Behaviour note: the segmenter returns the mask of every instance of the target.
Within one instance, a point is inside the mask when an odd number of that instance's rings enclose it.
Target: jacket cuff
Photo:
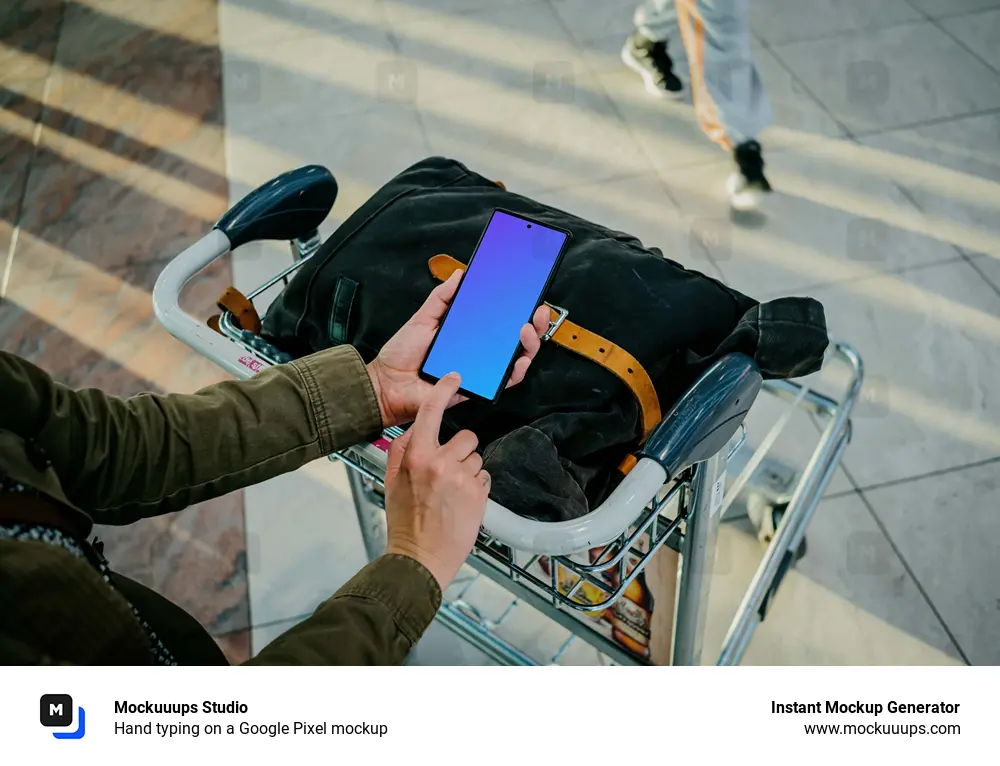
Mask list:
[[[303,380],[311,412],[318,434],[320,447],[325,455],[378,437],[383,427],[380,407],[366,366],[357,351],[352,346],[338,346],[308,356],[290,363]]]
[[[413,643],[417,642],[432,622],[441,604],[442,592],[439,584],[432,574],[421,564],[408,556],[397,554],[385,554],[370,563],[336,592],[335,597],[356,597],[377,601],[386,609],[401,632]]]

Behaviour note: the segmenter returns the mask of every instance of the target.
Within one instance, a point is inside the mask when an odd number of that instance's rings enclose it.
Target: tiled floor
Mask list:
[[[121,393],[150,389],[188,390],[218,374],[157,329],[147,294],[161,266],[247,190],[295,165],[313,161],[333,169],[342,188],[327,233],[393,174],[430,153],[446,154],[554,205],[622,230],[760,299],[805,292],[824,302],[832,332],[857,346],[864,357],[868,378],[851,445],[809,532],[810,553],[793,572],[745,658],[751,663],[1000,663],[1000,567],[992,550],[1000,532],[1000,406],[993,392],[1000,365],[1000,0],[752,0],[755,56],[775,108],[776,123],[763,137],[775,191],[762,226],[742,227],[728,218],[721,188],[727,160],[701,135],[690,104],[653,101],[616,57],[636,0],[217,0],[138,4],[123,0],[24,0],[0,25],[0,254],[13,253],[0,314],[0,344],[27,354],[75,385],[96,384]],[[108,535],[120,563],[193,609],[236,658],[262,647],[362,565],[360,542],[343,468],[323,462],[233,498]],[[717,645],[761,554],[756,542],[737,525],[725,525],[713,584],[708,646]],[[289,261],[284,247],[261,244],[234,254],[231,278],[239,288],[250,288]],[[479,663],[485,659],[435,628],[413,656],[420,663]],[[207,308],[231,274],[218,268],[194,286],[190,305]],[[527,616],[515,632],[543,654],[557,638]],[[815,428],[805,422],[793,428],[784,454],[802,460]],[[763,404],[751,431],[767,427]]]

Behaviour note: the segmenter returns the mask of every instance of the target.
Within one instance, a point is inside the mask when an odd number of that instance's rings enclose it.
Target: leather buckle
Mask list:
[[[567,309],[548,303],[544,304],[558,313],[558,317],[554,321],[550,319],[549,324],[549,329],[545,334],[541,336],[541,341],[546,341],[550,340],[554,334],[568,317],[569,313]]]

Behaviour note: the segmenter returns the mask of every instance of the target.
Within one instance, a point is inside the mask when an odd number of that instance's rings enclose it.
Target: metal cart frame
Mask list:
[[[850,414],[860,391],[864,371],[859,355],[845,343],[831,341],[826,361],[846,364],[849,380],[839,401],[795,381],[762,381],[752,360],[740,354],[727,355],[706,372],[665,416],[638,456],[638,463],[608,499],[581,520],[551,524],[524,519],[490,500],[480,538],[467,562],[478,574],[501,585],[514,599],[504,616],[521,601],[568,629],[570,638],[550,660],[557,663],[572,640],[583,640],[616,665],[647,663],[598,631],[588,615],[613,605],[662,545],[680,553],[672,648],[672,665],[699,665],[718,524],[739,493],[746,490],[782,430],[797,409],[806,409],[822,427],[816,448],[782,503],[785,510],[732,623],[715,664],[738,664],[785,574],[793,563],[809,522],[851,436]],[[294,263],[246,296],[252,301],[288,278],[321,247],[317,227],[331,210],[337,187],[326,169],[310,166],[278,177],[248,195],[225,215],[211,232],[175,258],[158,277],[153,294],[155,315],[170,333],[238,378],[248,378],[288,358],[238,325],[231,314],[223,312],[217,333],[179,308],[180,291],[195,274],[236,247],[256,239],[290,239]],[[346,464],[368,559],[374,559],[385,547],[383,489],[386,444],[402,432],[389,428],[377,443],[356,446],[329,457]],[[442,605],[436,620],[502,665],[541,664],[494,632],[503,619],[486,621],[463,600],[465,589]],[[745,441],[744,417],[759,391],[786,401],[788,408],[725,491],[726,466]],[[325,173],[333,187],[332,196],[305,215],[288,202]],[[585,584],[603,594],[601,601],[582,597]],[[598,547],[604,550],[595,561],[577,555]],[[546,574],[539,573],[539,561],[548,563]],[[616,573],[613,587],[604,573]]]

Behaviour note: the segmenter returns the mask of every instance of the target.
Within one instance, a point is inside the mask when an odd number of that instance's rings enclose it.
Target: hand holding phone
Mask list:
[[[526,322],[531,322],[555,273],[570,237],[568,232],[498,209],[493,214],[476,248],[455,295],[420,370],[421,375],[430,380],[437,380],[452,372],[457,372],[462,378],[461,395],[492,402],[497,401],[512,373],[520,346],[520,335]]]
[[[367,368],[380,410],[383,428],[411,423],[433,387],[419,372],[461,280],[461,272],[456,272],[452,277],[434,289],[417,312],[390,338]],[[530,363],[540,347],[540,338],[548,329],[549,313],[547,308],[538,308],[530,325],[525,325],[521,330],[520,342],[524,350],[515,363],[507,385],[514,385],[523,379]],[[465,396],[456,393],[449,406],[466,400]]]

